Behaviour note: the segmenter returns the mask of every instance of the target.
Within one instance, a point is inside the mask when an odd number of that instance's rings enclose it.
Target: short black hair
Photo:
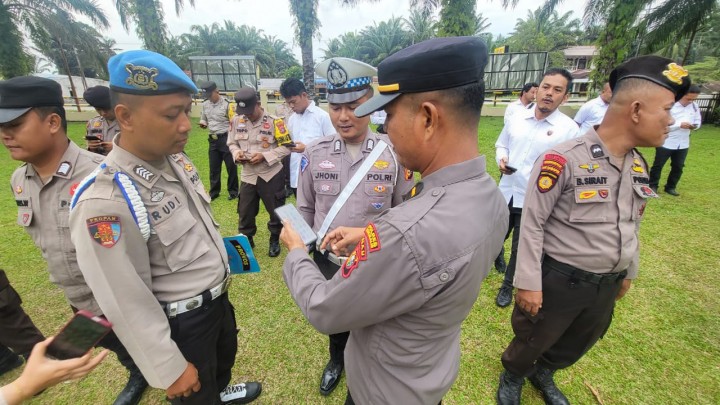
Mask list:
[[[301,95],[303,93],[307,93],[306,87],[304,85],[299,79],[293,78],[289,78],[282,82],[280,88],[280,92],[283,98],[287,98]]]
[[[569,92],[573,82],[573,78],[571,74],[568,70],[561,68],[550,68],[543,74],[543,78],[548,76],[559,75],[563,76],[567,81],[566,94]]]
[[[522,87],[521,96],[528,92],[529,91],[533,88],[539,87],[538,83],[534,82],[531,82],[527,83]]]
[[[45,107],[34,107],[33,109],[38,115],[42,119],[46,118],[52,114],[57,114],[61,119],[61,125],[64,131],[67,135],[67,125],[66,112],[64,107],[54,106],[49,106]]]
[[[692,84],[689,88],[686,94],[700,94],[701,92],[701,90],[699,86],[694,84]]]
[[[468,123],[472,121],[476,125],[480,118],[481,111],[484,101],[485,86],[483,81],[481,81],[439,91],[450,105],[458,118],[463,117]]]

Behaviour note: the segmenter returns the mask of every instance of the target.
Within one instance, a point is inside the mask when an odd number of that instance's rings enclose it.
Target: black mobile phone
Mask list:
[[[91,349],[107,334],[112,330],[112,324],[104,318],[94,315],[87,311],[82,310],[77,312],[73,318],[69,321],[55,337],[47,348],[46,355],[49,357],[62,360],[81,357]]]
[[[517,170],[517,168],[510,166],[506,164],[505,167],[506,170],[511,172],[512,173],[516,172]]]
[[[103,140],[99,137],[95,135],[86,135],[85,138],[86,140],[91,141],[101,141]]]

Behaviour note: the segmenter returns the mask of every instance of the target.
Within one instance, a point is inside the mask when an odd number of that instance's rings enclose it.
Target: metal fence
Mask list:
[[[702,94],[697,97],[696,103],[700,109],[703,123],[711,123],[713,113],[716,108],[720,107],[720,93],[714,93],[712,94]]]

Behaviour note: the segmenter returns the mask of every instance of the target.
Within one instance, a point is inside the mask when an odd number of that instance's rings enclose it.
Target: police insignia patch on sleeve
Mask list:
[[[109,248],[113,247],[118,241],[121,235],[121,225],[118,216],[100,216],[87,219],[86,222],[88,230],[94,241],[104,247]]]
[[[300,162],[300,167],[301,173],[304,173],[305,169],[307,168],[309,164],[309,159],[306,157],[308,156],[303,155]]]
[[[365,229],[365,237],[367,240],[367,247],[369,252],[373,252],[381,250],[381,245],[378,233],[376,227],[373,223],[369,223]]]
[[[341,273],[343,278],[348,278],[354,270],[358,267],[359,263],[358,255],[357,251],[357,247],[346,260],[341,269]]]
[[[414,174],[413,173],[411,170],[405,168],[404,175],[405,180],[409,181],[409,180],[413,179]]]
[[[555,185],[559,177],[562,172],[567,161],[563,156],[556,154],[546,154],[543,161],[537,182],[538,190],[542,193],[550,191]]]

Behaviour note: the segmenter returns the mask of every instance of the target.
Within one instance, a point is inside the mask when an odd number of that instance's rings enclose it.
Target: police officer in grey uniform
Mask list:
[[[316,234],[324,224],[323,232],[331,231],[339,226],[362,227],[379,214],[402,202],[402,196],[411,190],[413,183],[413,175],[398,163],[387,136],[374,133],[369,128],[369,117],[355,118],[354,110],[374,95],[371,84],[376,71],[372,66],[353,59],[336,57],[322,62],[315,67],[316,74],[329,79],[327,93],[331,120],[337,133],[317,140],[307,147],[300,161],[300,176],[298,184],[297,208]],[[337,386],[344,367],[344,351],[349,335],[348,331],[329,335],[330,360],[324,370],[320,385],[320,393],[327,396]],[[326,279],[331,279],[343,263],[334,256],[314,250],[313,259]],[[363,173],[361,167],[381,141],[388,145]],[[361,180],[347,198],[342,197],[343,192],[354,175],[359,175]],[[333,218],[327,217],[335,203],[341,208]],[[332,78],[346,77],[341,82]]]
[[[211,80],[200,84],[205,100],[202,105],[202,111],[199,124],[202,128],[208,129],[210,180],[209,194],[213,200],[219,196],[221,188],[221,169],[224,161],[228,177],[227,180],[228,200],[232,200],[238,197],[238,183],[237,166],[227,145],[230,114],[230,104],[218,91],[216,83]]]
[[[548,404],[569,404],[568,400],[554,383],[553,372],[570,366],[580,359],[609,328],[615,304],[629,289],[638,272],[639,262],[638,230],[648,199],[657,196],[650,187],[646,162],[635,148],[661,145],[667,136],[667,128],[673,121],[668,109],[687,92],[690,81],[687,71],[670,60],[656,56],[643,56],[629,61],[617,67],[609,76],[613,97],[601,125],[583,136],[560,144],[540,156],[533,169],[525,200],[514,286],[518,288],[512,320],[515,336],[501,357],[505,370],[501,375],[497,396],[498,404],[519,404],[525,376],[538,389]]]
[[[86,310],[98,315],[103,314],[78,266],[75,249],[72,243],[68,221],[71,198],[81,180],[95,169],[103,158],[99,155],[82,149],[67,138],[64,104],[60,85],[52,80],[29,76],[14,78],[0,83],[0,130],[13,159],[26,162],[12,174],[11,185],[18,208],[17,223],[26,230],[42,253],[47,263],[51,281],[62,289],[73,311]],[[121,364],[129,370],[130,376],[125,387],[116,399],[115,404],[137,404],[148,384],[130,356],[115,334],[111,332],[98,344],[115,352]]]
[[[203,186],[196,168],[183,152],[191,129],[189,116],[196,87],[179,67],[166,57],[150,51],[140,50],[121,53],[109,59],[110,82],[116,115],[122,128],[121,134],[114,139],[115,146],[98,168],[80,183],[71,202],[70,229],[81,271],[104,313],[113,324],[115,331],[151,385],[165,390],[172,403],[192,404],[249,403],[260,394],[260,385],[256,383],[230,384],[231,374],[237,349],[237,326],[227,292],[230,283],[227,254],[218,227],[211,214],[210,199]]]
[[[362,228],[338,227],[327,235],[320,248],[331,248],[336,254],[349,253],[347,260],[331,280],[326,280],[306,251],[298,234],[287,223],[281,238],[290,251],[284,264],[284,277],[292,296],[310,323],[323,333],[351,332],[345,354],[349,394],[346,403],[373,404],[437,404],[450,388],[458,373],[460,357],[460,326],[476,301],[481,283],[501,247],[508,218],[506,205],[492,178],[487,174],[485,158],[477,153],[477,132],[484,91],[483,74],[487,58],[487,48],[481,39],[472,37],[450,37],[433,39],[413,45],[390,56],[378,65],[379,93],[355,109],[355,116],[365,116],[383,107],[387,113],[386,128],[401,165],[422,173],[422,180],[407,194],[405,202],[386,211]]]
[[[275,137],[278,131],[285,133],[287,129],[284,121],[269,114],[261,106],[254,88],[244,87],[234,94],[237,104],[236,115],[231,122],[227,144],[235,161],[242,164],[241,182],[237,210],[239,217],[239,232],[249,237],[251,244],[254,248],[254,236],[257,230],[256,217],[259,211],[259,202],[262,201],[270,217],[268,228],[270,232],[269,249],[269,257],[276,257],[280,254],[279,237],[282,225],[274,210],[285,204],[285,174],[282,170],[283,166],[282,161],[284,157],[289,155],[290,151],[287,147],[278,145]]]
[[[114,112],[111,107],[110,94],[110,89],[105,86],[95,86],[87,89],[83,94],[83,98],[96,110],[99,115],[89,120],[86,126],[86,139],[88,143],[88,150],[99,154],[106,155],[112,148],[112,140],[116,134],[120,132],[120,127],[115,118]]]

